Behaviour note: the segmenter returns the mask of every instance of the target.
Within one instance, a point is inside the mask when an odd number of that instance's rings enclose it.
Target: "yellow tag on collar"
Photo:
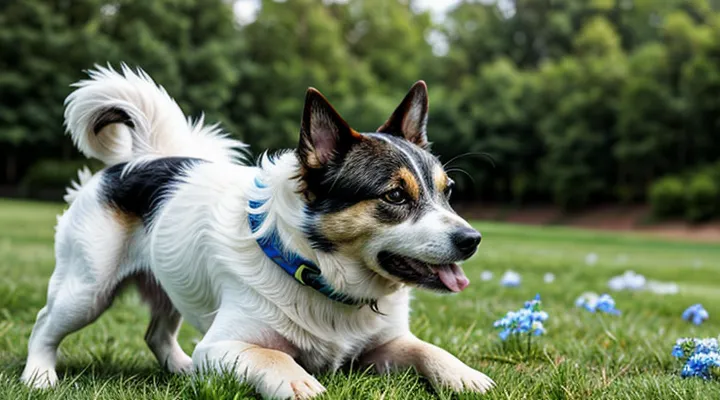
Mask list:
[[[294,274],[295,279],[299,282],[304,285],[306,285],[306,284],[303,280],[302,276],[302,272],[307,268],[308,268],[305,264],[301,264],[297,269]]]

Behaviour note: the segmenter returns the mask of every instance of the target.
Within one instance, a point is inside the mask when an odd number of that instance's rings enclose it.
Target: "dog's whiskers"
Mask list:
[[[447,167],[450,164],[454,161],[461,159],[468,156],[482,156],[488,159],[494,169],[496,167],[493,157],[492,159],[492,155],[486,152],[468,152],[456,156],[452,158],[448,161],[443,164],[443,168]]]
[[[475,186],[476,183],[473,176],[469,173],[463,169],[459,168],[452,168],[445,171],[449,174],[455,172],[459,172],[463,173],[470,178],[470,179],[473,183]]]

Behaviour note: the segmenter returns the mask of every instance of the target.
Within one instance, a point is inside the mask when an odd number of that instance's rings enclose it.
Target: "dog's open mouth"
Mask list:
[[[408,257],[398,255],[388,252],[382,251],[378,256],[378,263],[387,272],[405,282],[430,289],[445,291],[459,292],[465,289],[469,284],[469,280],[462,269],[457,263],[439,264],[432,264]]]

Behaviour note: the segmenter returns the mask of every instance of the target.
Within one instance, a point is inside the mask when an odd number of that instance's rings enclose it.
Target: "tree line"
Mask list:
[[[720,158],[720,14],[710,0],[517,0],[498,3],[463,1],[437,21],[410,0],[357,0],[334,2],[317,0],[263,1],[254,21],[240,25],[232,11],[232,2],[221,0],[73,0],[12,0],[0,3],[0,161],[5,168],[0,185],[64,185],[82,161],[62,132],[62,101],[72,89],[67,85],[83,77],[82,70],[106,62],[141,66],[173,95],[187,114],[221,122],[229,132],[249,143],[256,152],[296,146],[305,88],[312,85],[323,92],[356,130],[373,131],[385,120],[414,81],[424,78],[430,89],[429,135],[435,151],[446,163],[458,185],[457,198],[519,204],[542,202],[573,209],[603,202],[640,202],[648,200],[649,187],[663,176],[701,169]]]

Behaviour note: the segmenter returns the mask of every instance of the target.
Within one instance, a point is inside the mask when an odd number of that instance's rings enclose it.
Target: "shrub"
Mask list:
[[[710,164],[707,168],[707,172],[712,178],[716,184],[720,187],[720,161],[714,164]]]
[[[657,217],[670,217],[684,215],[686,201],[685,196],[685,188],[681,179],[674,176],[668,176],[655,181],[650,188],[649,195],[649,200],[653,214]]]
[[[709,173],[698,173],[693,176],[687,189],[686,198],[686,218],[693,222],[698,222],[708,220],[715,216],[718,210],[718,202],[720,202],[720,188],[717,183]]]
[[[24,176],[21,182],[21,188],[26,195],[35,196],[45,193],[62,193],[65,187],[69,186],[70,182],[77,179],[77,174],[79,169],[86,165],[92,169],[93,167],[88,160],[82,160],[64,161],[48,159],[39,161],[32,166]]]

